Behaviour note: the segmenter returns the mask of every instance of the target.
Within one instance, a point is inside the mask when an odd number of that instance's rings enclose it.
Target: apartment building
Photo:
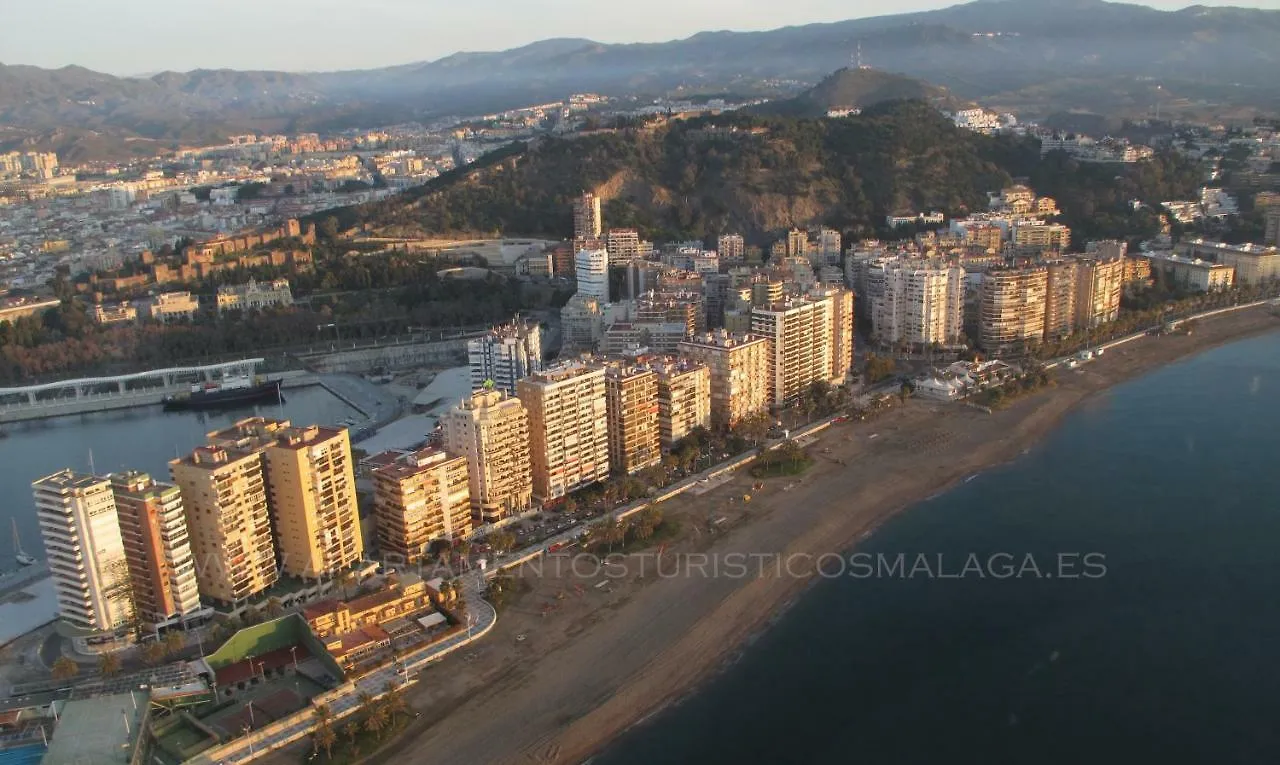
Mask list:
[[[406,562],[417,562],[427,555],[432,541],[463,539],[473,530],[467,457],[450,454],[441,449],[427,448],[413,452],[396,455],[389,463],[372,470],[378,549],[384,556],[393,555]]]
[[[1280,208],[1266,209],[1265,215],[1264,232],[1264,244],[1270,246],[1275,246],[1280,245]]]
[[[1234,285],[1236,270],[1232,265],[1185,257],[1166,252],[1147,254],[1153,276],[1164,284],[1192,291],[1209,292],[1228,289]]]
[[[609,257],[606,249],[588,249],[584,248],[577,251],[575,258],[575,273],[577,284],[577,294],[596,299],[602,302],[609,302],[609,286],[608,273]]]
[[[832,352],[829,379],[833,385],[840,385],[846,382],[853,366],[855,329],[854,296],[850,290],[828,285],[820,285],[811,289],[809,293],[810,298],[830,301],[830,307]]]
[[[275,584],[279,576],[271,524],[264,465],[260,453],[233,451],[220,446],[201,446],[185,457],[169,462],[170,473],[182,494],[190,546],[196,562],[196,573],[199,592],[207,601],[225,605],[235,604],[260,594]]]
[[[604,336],[604,315],[600,299],[579,294],[572,295],[560,311],[562,339],[562,353],[587,351],[594,352],[599,346]]]
[[[1076,329],[1077,298],[1080,288],[1080,262],[1073,258],[1050,261],[1045,264],[1046,272],[1046,296],[1045,303],[1044,336],[1045,340],[1056,340],[1070,335]]]
[[[253,280],[241,285],[227,285],[217,288],[216,303],[218,312],[223,313],[234,310],[258,310],[279,306],[290,306],[294,303],[289,280],[281,278],[263,284]]]
[[[611,362],[606,368],[605,385],[608,425],[608,448],[611,467],[616,474],[629,475],[660,462],[661,456],[659,427],[658,376],[654,371],[625,362]]]
[[[741,235],[735,234],[726,234],[718,237],[717,244],[717,252],[721,262],[742,262],[745,258],[745,240]]]
[[[144,472],[128,471],[108,476],[113,494],[130,577],[132,598],[138,620],[149,631],[177,624],[197,614],[201,608],[195,561],[190,542],[183,499],[177,485],[158,482]]]
[[[808,257],[809,238],[807,232],[799,229],[793,229],[788,232],[785,242],[785,253],[786,257]]]
[[[514,396],[516,380],[541,370],[543,353],[541,331],[538,323],[522,321],[518,316],[513,322],[495,328],[483,337],[470,340],[467,345],[471,388],[477,390],[484,388],[490,380],[497,389]]]
[[[723,329],[679,344],[678,351],[682,357],[689,358],[707,366],[709,375],[709,407],[712,426],[718,429],[731,429],[748,416],[767,410],[770,404],[769,371],[770,345],[768,340],[747,335],[733,335]]]
[[[609,473],[607,411],[604,368],[597,365],[566,363],[525,378],[517,383],[518,397],[528,411],[534,498],[542,502],[555,500],[574,490],[606,478]]]
[[[640,240],[638,231],[634,229],[610,229],[606,236],[605,242],[608,255],[608,260],[611,265],[623,265],[641,257]]]
[[[1280,277],[1280,248],[1246,244],[1234,245],[1200,239],[1191,239],[1180,242],[1174,252],[1186,258],[1208,260],[1230,266],[1234,269],[1234,283],[1242,285],[1257,285]]]
[[[602,232],[603,223],[602,216],[601,198],[591,193],[585,193],[573,201],[574,235],[575,241],[598,239]]]
[[[528,413],[520,399],[511,397],[498,390],[477,390],[441,418],[445,447],[450,453],[464,456],[468,464],[469,494],[473,524],[492,524],[522,512],[530,507],[532,499],[532,470]]]
[[[1032,344],[1041,342],[1044,336],[1048,273],[1043,265],[1030,267],[994,269],[987,271],[983,276],[979,293],[979,344],[987,353],[995,356],[1022,353]]]
[[[128,562],[122,538],[115,499],[108,479],[64,470],[39,479],[32,484],[35,505],[61,619],[78,629],[96,632],[112,632],[126,627],[133,618]]]
[[[329,578],[360,561],[364,549],[358,514],[353,463],[347,429],[317,426],[295,427],[287,420],[253,417],[239,421],[229,428],[209,434],[209,442],[216,446],[261,454],[268,483],[268,502],[283,574],[306,580]]]
[[[962,331],[965,269],[936,262],[892,258],[873,261],[868,267],[866,287],[872,325],[872,335],[880,344],[889,345],[904,343],[914,346],[957,345]]]
[[[1089,329],[1118,319],[1125,278],[1125,260],[1123,256],[1116,255],[1087,257],[1079,258],[1078,281],[1074,322],[1076,329]]]
[[[661,447],[668,449],[689,435],[695,428],[710,428],[710,371],[706,365],[693,360],[668,357],[649,361],[646,365],[657,373],[658,430]]]
[[[1070,248],[1071,232],[1067,226],[1060,224],[1050,224],[1037,221],[1023,221],[1014,225],[1013,230],[1012,241],[1016,250],[1022,253],[1034,253],[1052,250],[1063,252]]]
[[[770,346],[769,382],[771,403],[775,406],[787,406],[798,402],[813,383],[819,380],[829,382],[833,368],[832,303],[831,299],[794,298],[768,307],[754,308],[751,315],[753,335],[768,339]]]

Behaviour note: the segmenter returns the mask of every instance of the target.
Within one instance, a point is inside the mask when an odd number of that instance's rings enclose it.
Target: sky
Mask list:
[[[74,64],[119,76],[208,68],[314,71],[378,67],[440,58],[459,51],[502,50],[553,37],[581,37],[603,42],[649,42],[676,39],[709,30],[757,30],[937,8],[955,4],[955,0],[603,0],[488,0],[475,5],[457,0],[0,0],[0,62],[53,68]],[[1280,9],[1280,0],[1200,0],[1205,5],[1235,5]],[[1150,0],[1146,4],[1166,10],[1194,4],[1191,0]]]

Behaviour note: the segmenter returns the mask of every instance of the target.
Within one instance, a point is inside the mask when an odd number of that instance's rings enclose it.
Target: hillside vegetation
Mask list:
[[[1010,169],[1029,168],[1036,154],[1035,146],[958,130],[927,105],[919,102],[895,102],[871,109],[859,117],[835,120],[770,118],[735,115],[678,122],[653,130],[625,130],[543,141],[516,155],[437,188],[410,204],[394,201],[347,213],[345,225],[365,219],[399,234],[491,234],[571,236],[571,198],[590,189],[606,198],[605,218],[611,227],[638,227],[644,235],[662,239],[712,236],[724,231],[741,231],[753,237],[791,227],[823,223],[847,229],[873,229],[887,214],[936,208],[955,214],[985,208],[986,192],[1010,183]]]

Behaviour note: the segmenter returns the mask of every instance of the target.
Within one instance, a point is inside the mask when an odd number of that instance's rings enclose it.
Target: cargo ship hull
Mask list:
[[[260,383],[249,387],[195,392],[188,395],[167,397],[162,401],[165,411],[206,410],[235,407],[256,403],[274,403],[282,401],[280,391],[281,381],[276,380]]]

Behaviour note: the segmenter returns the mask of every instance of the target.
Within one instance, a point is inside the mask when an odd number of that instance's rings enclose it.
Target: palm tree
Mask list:
[[[51,673],[54,680],[61,681],[68,680],[76,676],[79,672],[79,667],[77,663],[63,655],[55,661],[51,669]]]
[[[105,653],[100,656],[99,665],[99,670],[102,675],[106,677],[111,677],[117,674],[121,670],[122,664],[120,656],[115,653]]]
[[[374,700],[370,697],[370,702],[363,707],[366,711],[366,716],[363,724],[365,729],[374,734],[377,740],[381,740],[383,733],[387,727],[388,721],[388,713],[384,705]],[[368,694],[362,694],[363,697]]]
[[[319,749],[323,748],[326,754],[326,758],[331,758],[332,748],[338,739],[332,727],[332,715],[328,705],[319,705],[314,708],[313,713],[316,720],[316,729],[313,735],[313,753],[318,753]]]
[[[397,687],[394,681],[387,681],[383,702],[393,723],[398,715],[408,711],[408,706],[404,699],[401,689]]]

